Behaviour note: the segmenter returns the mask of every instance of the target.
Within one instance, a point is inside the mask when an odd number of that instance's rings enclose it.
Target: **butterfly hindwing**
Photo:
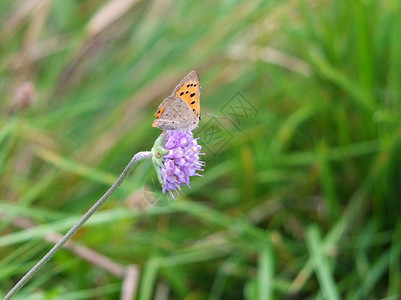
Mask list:
[[[175,98],[171,96],[163,101],[160,105],[158,111],[156,115],[157,119],[153,123],[152,127],[157,127],[163,130],[175,130],[186,131],[193,130],[197,125],[199,120],[195,115],[192,110],[184,100],[180,98]]]

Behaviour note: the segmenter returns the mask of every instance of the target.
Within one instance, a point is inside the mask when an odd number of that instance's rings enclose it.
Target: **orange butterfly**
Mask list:
[[[180,83],[174,90],[170,96],[168,97],[159,105],[157,113],[155,114],[156,118],[151,127],[157,127],[163,130],[176,130],[185,132],[194,130],[198,125],[200,118],[200,94],[201,92],[199,74],[195,71],[191,71]]]

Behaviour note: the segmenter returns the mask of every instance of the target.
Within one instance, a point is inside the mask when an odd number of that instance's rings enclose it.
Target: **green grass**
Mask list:
[[[207,299],[396,299],[401,296],[401,241],[400,236],[401,158],[401,4],[396,0],[374,1],[121,1],[115,19],[111,6],[104,10],[106,1],[43,1],[31,8],[31,1],[6,1],[0,3],[0,97],[0,296],[5,294],[52,246],[43,239],[51,231],[63,233],[106,191],[137,151],[150,150],[160,131],[151,126],[156,107],[191,69],[199,70],[202,87],[202,111],[217,114],[238,91],[258,110],[242,120],[239,129],[227,120],[219,120],[233,137],[215,156],[206,149],[204,177],[194,178],[176,202],[168,206],[150,206],[144,197],[143,186],[150,184],[155,173],[150,162],[142,162],[117,192],[74,238],[75,242],[84,245],[124,266],[134,264],[140,269],[137,299]],[[123,280],[67,250],[61,250],[18,295],[24,299],[116,299],[120,296]],[[16,89],[29,79],[37,91],[36,103],[28,109],[11,109]],[[19,217],[36,223],[35,229],[16,226]],[[204,115],[194,135],[201,133],[212,117]],[[200,134],[200,143],[205,145],[205,136]]]

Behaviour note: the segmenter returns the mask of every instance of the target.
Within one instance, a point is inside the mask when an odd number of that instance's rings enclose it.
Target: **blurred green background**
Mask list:
[[[73,239],[83,252],[61,250],[18,295],[22,299],[115,299],[136,293],[136,299],[248,299],[399,299],[401,292],[401,154],[401,2],[397,0],[300,1],[224,0],[219,1],[123,0],[3,0],[0,4],[0,225],[0,295],[4,295],[52,246],[51,232],[65,233],[78,219],[110,186],[136,152],[150,149],[161,131],[151,126],[158,105],[191,69],[199,71],[202,87],[201,110],[223,116],[222,108],[239,95],[256,109],[236,123],[218,119],[227,143],[217,151],[201,133],[215,118],[205,115],[194,133],[204,145],[206,165],[203,176],[191,179],[191,189],[185,187],[177,201],[167,206],[150,203],[144,195],[155,173],[150,161],[140,163],[118,191]],[[101,263],[106,258],[115,263],[116,272]],[[137,293],[124,290],[123,281]]]

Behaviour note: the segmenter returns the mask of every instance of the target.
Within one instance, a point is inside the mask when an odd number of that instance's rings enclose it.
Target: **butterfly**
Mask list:
[[[157,113],[155,114],[156,118],[151,126],[164,130],[174,130],[186,132],[194,130],[197,126],[201,117],[200,112],[200,95],[201,91],[199,75],[196,71],[191,71],[179,84],[174,90],[170,96],[168,97],[159,105]]]

